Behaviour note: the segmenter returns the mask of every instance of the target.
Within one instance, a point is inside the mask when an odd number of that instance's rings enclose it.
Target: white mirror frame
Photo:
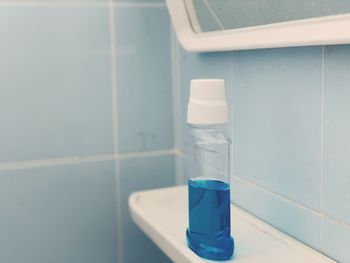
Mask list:
[[[298,46],[305,46],[335,44],[345,44],[350,43],[350,14],[337,15],[307,19],[250,27],[228,30],[201,33],[197,33],[193,31],[190,20],[187,14],[184,0],[166,0],[167,5],[175,32],[180,42],[185,49],[189,51],[202,52],[217,51],[238,50]]]

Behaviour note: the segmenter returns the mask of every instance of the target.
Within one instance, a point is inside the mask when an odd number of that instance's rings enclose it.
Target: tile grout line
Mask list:
[[[134,153],[136,152],[130,153],[121,153],[116,155],[116,158],[120,160],[128,159],[133,158],[152,157],[154,157],[166,155],[171,155],[171,154],[175,155],[176,153],[175,149],[173,148],[170,149],[158,150],[153,151],[141,152]]]
[[[89,162],[95,162],[109,160],[114,160],[115,156],[114,154],[102,154],[98,155],[76,156],[63,157],[59,158],[53,158],[33,160],[14,161],[4,162],[0,163],[0,171],[12,170],[23,169],[43,167],[57,166],[61,165],[74,164]]]
[[[176,155],[182,155],[182,151],[177,148],[174,148],[173,150],[173,154]]]
[[[333,216],[326,213],[324,213],[323,217],[326,218],[328,218],[334,221],[339,224],[340,224],[345,227],[350,229],[350,223],[343,221]]]
[[[154,151],[138,152],[115,154],[111,153],[111,154],[86,155],[84,156],[71,156],[55,158],[42,159],[26,160],[16,161],[0,162],[0,171],[23,169],[42,167],[57,166],[62,165],[83,163],[90,162],[95,162],[107,160],[113,160],[117,159],[119,160],[123,159],[136,158],[145,157],[143,158],[152,157],[173,154],[179,154],[178,150],[174,148],[169,149],[159,150]]]
[[[111,6],[114,7],[118,7],[151,8],[162,8],[166,7],[166,3],[144,2],[116,2],[109,0],[103,2],[98,2],[90,1],[92,2],[84,1],[68,1],[64,2],[56,1],[49,2],[33,1],[6,1],[0,2],[0,7],[31,7],[35,6],[42,7],[107,7]]]
[[[177,154],[182,155],[182,156],[191,158],[192,156],[187,153],[183,152],[181,149],[177,148],[175,149],[176,153]]]
[[[177,109],[179,110],[178,114],[179,118],[178,129],[178,135],[177,133],[179,144],[182,144],[183,142],[183,136],[181,128],[182,120],[182,96],[181,77],[180,57],[180,46],[178,41],[177,40],[175,31],[173,31],[175,43],[176,62],[175,67],[176,65],[177,79],[178,89],[176,94],[177,94],[179,108]]]
[[[170,40],[170,51],[171,57],[170,55],[171,74],[171,78],[172,100],[172,106],[173,128],[173,145],[175,148],[178,144],[177,127],[178,124],[177,119],[178,114],[177,107],[178,106],[177,102],[176,89],[177,85],[176,84],[177,78],[175,62],[175,58],[176,54],[174,48],[174,38],[173,34],[171,20],[169,24]],[[180,184],[179,167],[181,166],[180,161],[180,157],[175,154],[174,157],[174,164],[175,162],[174,171],[174,177],[175,185],[179,185]]]
[[[184,176],[183,170],[184,164],[182,151],[179,149],[183,142],[182,125],[182,93],[181,78],[180,55],[180,47],[176,34],[174,30],[172,30],[173,34],[173,40],[175,56],[175,64],[174,64],[177,75],[176,76],[176,82],[177,86],[175,86],[175,90],[177,98],[178,112],[178,118],[177,122],[178,122],[176,134],[178,143],[179,144],[175,146],[175,151],[178,156],[179,160],[178,161],[179,167],[177,167],[178,172],[177,173],[177,178],[180,184],[181,184],[186,181],[185,174]]]
[[[178,77],[176,64],[177,66],[176,57],[177,53],[175,49],[175,45],[174,32],[173,34],[171,23],[170,25],[170,37],[171,57],[171,79],[172,97],[172,101],[173,105],[172,109],[173,113],[173,130],[174,128],[173,137],[174,144],[175,148],[177,146],[179,142],[178,133],[178,118],[179,114],[178,109],[178,99],[177,95],[178,81],[177,77]]]
[[[180,133],[180,125],[179,121],[180,119],[180,115],[179,106],[180,98],[178,93],[180,88],[179,85],[179,78],[178,57],[176,37],[175,33],[172,29],[172,25],[170,20],[170,36],[171,58],[171,63],[172,85],[172,97],[173,108],[172,106],[173,114],[173,137],[175,149],[179,145],[180,139],[179,135]],[[182,180],[181,181],[182,167],[182,157],[178,155],[175,158],[175,181],[176,185],[181,184]]]
[[[323,125],[324,119],[324,58],[325,46],[322,47],[321,66],[321,99],[320,126],[320,200],[321,222],[320,243],[320,248],[322,252],[324,249],[324,174],[323,157],[323,153],[324,147],[323,143],[324,137],[324,123]]]
[[[230,90],[229,95],[232,96],[229,101],[230,103],[231,101],[231,106],[229,106],[229,110],[230,110],[229,114],[230,118],[230,122],[229,126],[231,139],[231,146],[229,159],[230,169],[229,168],[230,176],[233,172],[234,174],[234,155],[233,157],[234,151],[234,136],[233,127],[234,123],[233,112],[234,112],[233,108],[233,104],[234,90],[233,92],[234,86],[234,64],[233,62],[234,56],[232,51],[230,51],[230,84],[229,88]],[[232,202],[232,198],[230,201]]]
[[[117,104],[117,79],[116,72],[117,68],[116,61],[116,43],[115,20],[115,16],[114,11],[113,0],[108,0],[109,28],[110,43],[111,61],[111,79],[112,113],[112,123],[113,145],[114,153],[117,157],[118,149],[118,137]],[[121,181],[121,176],[119,158],[115,158],[114,162],[115,190],[116,220],[117,220],[116,224],[117,234],[116,232],[117,244],[117,262],[123,262],[123,239],[122,224],[121,189],[120,183]]]
[[[321,212],[314,210],[311,208],[303,205],[299,203],[285,197],[280,194],[267,189],[252,182],[239,177],[240,176],[238,176],[231,174],[231,177],[252,187],[264,192],[272,195],[284,201],[294,205],[298,207],[308,211],[320,217],[321,216]]]
[[[179,145],[176,146],[175,150],[177,154],[179,154],[179,164],[180,164],[178,177],[179,176],[180,184],[187,183],[188,177],[188,175],[184,174],[184,163],[183,154],[180,155],[179,153],[183,153],[182,152],[180,148],[180,145],[182,145],[184,140],[182,129],[182,124],[183,126],[182,119],[183,121],[182,114],[182,91],[181,80],[182,72],[181,74],[180,57],[180,49],[181,47],[176,37],[176,33],[173,30],[175,38],[176,64],[177,77],[178,79],[177,81],[178,87],[177,93],[179,109],[178,107],[179,113],[178,128],[178,132],[177,136],[178,136]]]
[[[1,2],[0,3],[0,7],[31,7],[35,6],[42,7],[107,7],[108,3],[107,2],[103,3],[99,2],[89,2],[79,1],[61,2],[57,1],[57,2],[53,1],[51,2],[31,1],[3,1]]]

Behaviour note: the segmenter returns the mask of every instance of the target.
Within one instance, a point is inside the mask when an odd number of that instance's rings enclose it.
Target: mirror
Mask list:
[[[193,30],[197,33],[221,30],[226,30],[278,23],[318,17],[350,13],[350,1],[342,0],[296,0],[292,1],[288,0],[203,0],[185,0],[186,9],[190,19]]]
[[[344,0],[243,0],[166,0],[169,11],[176,34],[185,49],[192,51],[215,51],[262,48],[296,46],[350,43],[350,0]]]

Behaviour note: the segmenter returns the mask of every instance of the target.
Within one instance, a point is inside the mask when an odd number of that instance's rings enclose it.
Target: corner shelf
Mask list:
[[[211,262],[211,261],[200,258],[187,247],[185,236],[185,231],[187,227],[188,214],[187,209],[187,186],[180,186],[139,192],[133,193],[129,199],[129,206],[132,217],[134,221],[160,248],[166,254],[175,262],[184,263],[196,263]],[[260,262],[279,263],[305,263],[329,263],[334,261],[313,249],[272,227],[234,205],[231,205],[231,226],[236,245],[234,255],[232,259],[224,262],[231,263],[256,263]]]

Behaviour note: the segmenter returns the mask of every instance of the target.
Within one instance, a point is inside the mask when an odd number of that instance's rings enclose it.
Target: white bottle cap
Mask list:
[[[191,81],[191,85],[190,96],[188,107],[187,122],[193,124],[220,124],[228,122],[228,108],[226,100],[225,89],[225,84],[223,79],[197,79]]]

